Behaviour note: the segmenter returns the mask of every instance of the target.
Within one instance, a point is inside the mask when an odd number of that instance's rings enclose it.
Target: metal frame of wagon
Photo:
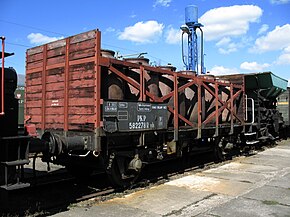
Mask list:
[[[239,97],[244,97],[244,84],[234,84],[229,82],[217,80],[200,76],[184,74],[180,72],[174,72],[157,67],[147,66],[111,58],[101,56],[101,33],[99,30],[95,30],[95,56],[74,60],[69,60],[69,49],[71,37],[65,39],[66,44],[65,51],[65,61],[61,63],[55,63],[47,66],[47,47],[49,43],[38,48],[42,48],[43,62],[42,66],[37,66],[34,68],[27,68],[26,70],[27,74],[39,71],[42,71],[42,96],[45,96],[46,86],[46,71],[53,68],[64,67],[64,82],[65,86],[64,103],[64,131],[68,131],[68,95],[69,75],[69,67],[78,64],[93,62],[95,63],[94,72],[95,70],[94,79],[95,84],[94,89],[95,113],[94,124],[96,138],[100,138],[101,134],[100,130],[103,125],[101,107],[103,100],[101,97],[101,68],[106,67],[112,72],[138,90],[140,94],[139,101],[145,101],[148,96],[152,102],[163,102],[173,96],[174,101],[173,106],[168,106],[168,111],[172,112],[174,121],[173,128],[175,141],[178,141],[178,132],[183,129],[179,125],[179,120],[180,120],[187,124],[192,129],[197,130],[197,138],[203,138],[202,131],[204,128],[205,130],[208,123],[215,118],[215,132],[214,136],[219,136],[219,128],[220,124],[219,117],[225,109],[228,111],[231,118],[231,124],[226,126],[230,128],[230,134],[234,133],[234,123],[236,120],[241,128],[245,126],[244,117],[239,117],[235,109],[234,101]],[[178,108],[179,103],[178,94],[193,85],[197,86],[198,101],[197,99],[198,108],[197,119],[198,119],[197,124],[191,122],[185,117],[179,113]],[[174,87],[172,91],[166,95],[161,97],[157,97],[145,89],[145,70],[162,75],[168,75],[173,76],[173,83]],[[204,120],[202,120],[202,99],[201,92],[202,88],[215,98],[215,110]],[[115,67],[115,65],[140,70],[140,82],[138,82],[129,77]],[[219,88],[221,86],[229,89],[229,95],[227,100],[223,101],[219,95]],[[42,100],[41,121],[41,129],[45,131],[45,100]],[[182,78],[186,80],[186,83],[181,85],[177,81]],[[245,105],[243,105],[243,109],[245,112]]]

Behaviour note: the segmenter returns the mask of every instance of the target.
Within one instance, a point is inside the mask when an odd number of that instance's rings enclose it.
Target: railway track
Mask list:
[[[145,167],[143,172],[139,179],[139,181],[130,188],[125,190],[121,189],[114,189],[109,186],[109,182],[105,174],[95,174],[87,179],[79,180],[71,176],[64,170],[51,174],[47,177],[42,177],[38,181],[37,185],[15,192],[1,192],[0,214],[4,215],[32,215],[36,216],[45,215],[49,215],[67,210],[72,206],[76,206],[80,203],[83,206],[90,206],[91,203],[99,202],[117,197],[121,197],[127,194],[146,188],[162,184],[162,183],[188,175],[203,171],[207,169],[217,167],[232,161],[233,160],[229,160],[217,163],[214,162],[213,158],[210,158],[205,154],[191,156],[191,161],[185,163],[179,160],[175,160],[169,164],[166,162],[162,162],[157,165],[152,164]]]

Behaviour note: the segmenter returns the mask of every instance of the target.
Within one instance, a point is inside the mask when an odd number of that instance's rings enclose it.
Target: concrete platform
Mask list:
[[[59,217],[76,216],[145,216],[241,216],[290,216],[290,140],[280,142],[278,146],[268,149],[253,156],[237,158],[234,161],[219,167],[183,177],[149,189],[145,189],[125,196],[126,197],[112,199],[101,203],[89,203],[90,207],[83,207],[83,205],[76,204],[68,211],[54,215]]]

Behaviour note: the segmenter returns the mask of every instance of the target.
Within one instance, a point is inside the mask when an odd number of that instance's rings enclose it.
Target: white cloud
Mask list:
[[[285,52],[290,53],[290,46],[289,46],[285,48],[284,51]]]
[[[267,35],[261,37],[256,39],[254,47],[249,51],[260,53],[268,51],[279,50],[281,50],[289,46],[290,46],[290,36],[289,38],[290,32],[290,24],[286,24],[283,26],[276,26],[274,30],[267,33]]]
[[[269,26],[267,24],[263,24],[260,28],[257,34],[258,35],[260,35],[264,33],[268,30]]]
[[[225,37],[223,38],[219,41],[216,43],[216,46],[220,47],[221,46],[228,45],[231,41],[232,40],[228,37]]]
[[[219,53],[224,54],[228,54],[238,51],[238,44],[234,43],[230,43],[226,48],[220,48],[218,49]]]
[[[242,41],[238,43],[236,43],[232,42],[231,38],[227,37],[222,38],[220,41],[219,40],[216,44],[216,45],[218,48],[219,53],[223,54],[227,54],[232,53],[238,51],[238,49],[244,46],[244,42]]]
[[[143,22],[138,22],[132,26],[129,26],[125,28],[123,32],[121,32],[118,38],[121,40],[127,40],[139,43],[153,43],[157,41],[162,34],[164,26],[163,24],[153,20],[149,20],[151,21]]]
[[[276,64],[281,65],[290,65],[290,53],[285,53],[281,54],[278,58],[276,62]]]
[[[219,66],[215,65],[210,71],[210,74],[216,75],[220,75],[235,74],[239,74],[240,72],[235,68],[227,68],[223,66]]]
[[[107,32],[115,32],[117,30],[113,29],[115,28],[109,27],[104,31]]]
[[[170,27],[168,31],[166,33],[166,42],[169,44],[181,44],[181,36],[182,34],[180,29],[175,29],[171,27]]]
[[[270,64],[266,63],[260,64],[256,62],[243,62],[240,66],[240,68],[245,70],[257,72],[260,71],[262,71],[270,66]]]
[[[290,46],[289,46],[285,48],[282,53],[277,59],[275,62],[275,64],[280,65],[290,65]]]
[[[271,0],[269,1],[273,4],[286,4],[290,2],[290,0]]]
[[[154,7],[161,6],[165,7],[169,7],[172,0],[156,0],[153,6]]]
[[[63,37],[51,37],[44,35],[40,33],[30,33],[27,37],[31,44],[37,45],[44,44],[54,41],[65,38]]]
[[[247,33],[249,29],[249,24],[253,22],[258,22],[263,12],[261,8],[257,6],[253,5],[233,5],[235,6],[223,7],[212,9],[203,14],[199,20],[204,25],[205,39],[208,40],[218,40],[224,37],[239,36]]]

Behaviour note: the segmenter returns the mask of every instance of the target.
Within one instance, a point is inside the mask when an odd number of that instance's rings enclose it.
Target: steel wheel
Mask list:
[[[132,161],[133,160],[128,157],[122,156],[118,156],[117,154],[113,152],[109,157],[109,158],[106,170],[109,179],[113,186],[117,188],[127,188],[133,184],[138,178],[140,174],[141,170],[136,170],[130,169],[130,165]]]

